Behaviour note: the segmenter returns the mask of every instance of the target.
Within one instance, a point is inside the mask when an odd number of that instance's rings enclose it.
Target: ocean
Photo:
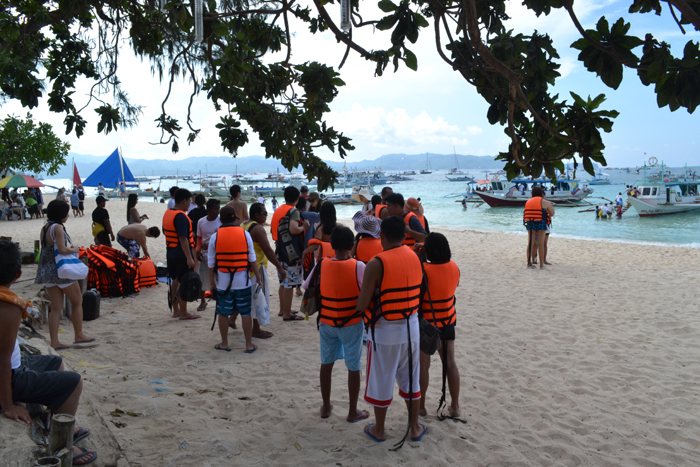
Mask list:
[[[632,207],[620,219],[614,218],[603,220],[597,219],[594,212],[579,212],[593,207],[557,207],[552,223],[551,238],[558,237],[681,247],[700,248],[700,212],[654,217],[640,218]],[[445,178],[445,171],[439,171],[429,175],[415,175],[412,181],[399,182],[391,185],[394,191],[403,194],[405,198],[412,197],[420,198],[432,229],[447,228],[453,230],[473,230],[487,232],[501,232],[517,235],[527,235],[522,223],[522,208],[491,208],[485,204],[478,206],[469,202],[467,210],[462,207],[461,198],[444,198],[451,193],[466,192],[466,183],[450,182]],[[614,201],[619,191],[624,193],[625,185],[637,185],[643,176],[608,169],[613,185],[593,186],[594,192],[587,200],[595,205]],[[336,206],[339,218],[349,219],[358,210],[358,206]],[[58,187],[70,185],[70,181],[63,179],[47,179],[43,183]],[[178,186],[193,190],[198,188],[197,183],[178,181]],[[162,180],[161,188],[166,191],[176,180]],[[96,195],[96,190],[87,189],[89,197]],[[478,179],[484,175],[472,173]],[[376,192],[380,191],[381,187],[375,187]],[[152,202],[150,198],[142,202]],[[342,187],[335,192],[342,192]]]

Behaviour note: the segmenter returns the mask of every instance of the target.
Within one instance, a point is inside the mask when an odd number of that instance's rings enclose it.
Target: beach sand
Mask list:
[[[525,269],[525,236],[493,233],[445,231],[462,274],[457,294],[457,329],[456,354],[461,376],[461,407],[466,424],[435,419],[442,375],[438,356],[433,357],[427,406],[430,415],[421,419],[429,431],[421,443],[409,443],[396,453],[388,450],[405,434],[407,409],[396,391],[387,419],[388,441],[377,445],[362,432],[366,422],[347,424],[347,374],[343,361],[335,364],[332,397],[334,411],[329,420],[320,420],[319,345],[315,320],[286,323],[276,316],[279,300],[273,295],[271,339],[254,341],[260,347],[253,355],[245,354],[241,328],[230,332],[231,352],[216,351],[218,328],[211,332],[214,304],[210,304],[200,320],[182,321],[170,319],[163,283],[127,298],[102,299],[100,319],[85,323],[85,332],[98,338],[95,347],[60,352],[68,367],[84,375],[83,406],[94,416],[79,418],[81,424],[98,429],[101,418],[118,443],[118,450],[93,440],[84,445],[102,452],[100,465],[167,466],[280,465],[356,465],[601,466],[700,465],[700,306],[700,251],[691,249],[551,238],[549,259],[554,265],[544,270]],[[0,231],[30,251],[43,220],[0,222]],[[87,199],[87,217],[68,221],[65,228],[78,245],[91,244],[90,216],[95,200]],[[152,219],[145,224],[158,226],[166,205],[147,201],[136,207]],[[126,224],[126,202],[111,200],[107,204],[115,228]],[[166,261],[163,237],[148,242],[154,261]],[[26,280],[15,288],[29,298],[39,289]],[[71,323],[63,320],[63,342],[72,340]],[[33,279],[36,267],[26,266],[23,279]],[[140,415],[115,417],[109,414],[116,409]],[[360,397],[360,408],[372,410]]]

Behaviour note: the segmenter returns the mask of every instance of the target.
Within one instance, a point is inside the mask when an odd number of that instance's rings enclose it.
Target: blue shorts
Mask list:
[[[335,327],[321,323],[319,327],[321,359],[322,364],[330,364],[340,359],[344,359],[347,367],[349,371],[359,371],[361,368],[361,360],[363,344],[363,335],[364,325],[362,321],[353,325],[342,327]]]
[[[131,258],[139,258],[140,254],[140,248],[138,244],[135,240],[131,239],[127,239],[117,234],[116,236],[116,240],[126,251],[130,259]]]
[[[232,289],[226,295],[224,290],[217,289],[217,295],[216,314],[224,316],[231,316],[236,312],[245,317],[250,316],[252,307],[251,305],[252,299],[251,287],[243,289]]]
[[[526,227],[528,231],[544,231],[548,230],[548,225],[545,219],[541,221],[527,221]]]

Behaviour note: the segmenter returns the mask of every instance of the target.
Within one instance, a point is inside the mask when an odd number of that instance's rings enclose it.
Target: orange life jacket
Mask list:
[[[295,207],[287,204],[281,204],[274,212],[273,217],[271,221],[271,232],[273,240],[276,241],[278,240],[278,229],[280,221],[284,216],[286,216],[289,211]]]
[[[548,216],[545,217],[543,211],[542,202],[543,198],[536,196],[528,200],[525,205],[523,221],[526,223],[530,221],[536,221],[534,222],[545,220],[549,223],[550,221]]]
[[[383,251],[383,248],[381,244],[381,240],[379,238],[367,237],[361,237],[357,242],[355,259],[366,263]]]
[[[188,234],[189,243],[191,248],[195,248],[195,243],[193,235],[191,219],[182,211],[170,209],[166,211],[163,217],[162,224],[162,230],[164,234],[166,242],[166,247],[171,248],[177,248],[180,244],[176,228],[174,222],[175,218],[178,214],[182,214],[187,220],[189,225]]]
[[[417,217],[421,224],[424,230],[425,230],[426,225],[425,224],[425,219],[424,215],[417,215],[413,214]]]
[[[345,260],[324,260],[321,267],[320,284],[321,307],[319,317],[321,323],[336,327],[343,327],[353,325],[360,322],[360,316],[347,320],[356,313],[356,306],[360,291],[360,287],[357,281],[357,261],[353,258]]]
[[[309,246],[314,245],[321,245],[322,249],[321,256],[323,257],[327,257],[331,258],[335,257],[335,252],[331,245],[330,241],[323,241],[316,238],[311,238],[308,243]]]
[[[416,254],[409,248],[404,245],[384,251],[375,256],[383,263],[383,274],[379,293],[374,298],[375,306],[373,310],[366,313],[366,317],[372,325],[382,316],[389,321],[407,319],[418,311],[420,307],[420,289],[423,277],[421,263]]]
[[[248,257],[248,245],[244,229],[237,225],[220,226],[216,233],[217,237],[215,246],[216,266],[216,270],[222,272],[234,273],[247,270],[249,266]]]
[[[380,219],[380,214],[382,209],[387,207],[387,205],[385,204],[380,204],[375,207],[375,217],[379,219]]]
[[[439,327],[449,326],[456,322],[455,302],[456,304],[455,293],[456,289],[459,283],[460,276],[460,272],[458,267],[454,261],[450,261],[442,264],[436,264],[426,263],[423,265],[427,280],[427,286],[430,293],[430,297],[427,291],[423,294],[422,307],[423,317],[431,323],[435,324]]]
[[[413,237],[407,234],[403,242],[403,246],[404,245],[412,247],[414,244],[415,246],[416,241]],[[420,220],[414,213],[410,212],[405,212],[404,215],[403,220],[408,227],[411,217],[415,217],[419,219]]]
[[[133,260],[138,267],[139,275],[139,281],[140,287],[150,287],[155,286],[157,282],[156,275],[156,270],[155,266],[153,262],[150,258],[140,258]]]

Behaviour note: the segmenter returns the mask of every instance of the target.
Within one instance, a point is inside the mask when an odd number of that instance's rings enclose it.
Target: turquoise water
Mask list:
[[[656,244],[700,248],[700,216],[698,212],[656,217],[640,218],[632,207],[620,219],[596,220],[594,212],[578,212],[593,207],[558,207],[552,223],[552,236],[624,242]],[[446,194],[466,191],[466,184],[447,182],[444,170],[430,175],[415,175],[413,181],[401,182],[391,185],[395,192],[403,193],[404,197],[420,197],[431,226],[435,228],[448,228],[454,230],[470,230],[526,234],[522,223],[522,208],[491,208],[484,204],[478,207],[471,203],[465,211],[461,204],[461,198],[444,198]],[[642,176],[616,171],[607,171],[615,185],[591,187],[596,191],[587,200],[594,204],[605,202],[600,197],[613,201],[619,192],[624,192],[625,185],[638,183]],[[349,218],[358,210],[358,206],[337,206],[338,217]],[[56,186],[69,186],[69,180],[47,180],[44,182]],[[180,181],[178,185],[190,189],[195,189],[196,185]],[[163,190],[176,182],[173,180],[163,180],[162,185]],[[479,179],[481,174],[471,173]],[[381,186],[374,189],[379,192]]]

